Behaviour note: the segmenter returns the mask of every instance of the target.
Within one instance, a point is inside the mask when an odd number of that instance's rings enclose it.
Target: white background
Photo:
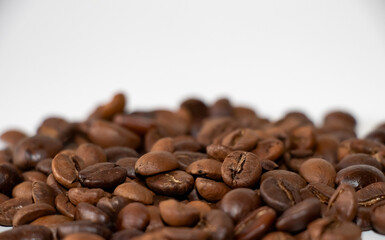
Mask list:
[[[120,1],[74,0],[59,1],[45,0],[24,1],[18,0],[0,0],[0,131],[16,126],[32,134],[44,116],[59,115],[71,120],[79,120],[85,117],[97,103],[107,101],[115,92],[122,91],[129,95],[129,109],[164,107],[176,109],[180,101],[188,96],[199,96],[211,104],[217,97],[229,96],[234,104],[246,104],[256,108],[259,114],[276,119],[292,108],[305,111],[318,123],[326,111],[332,109],[343,109],[354,113],[360,122],[359,131],[361,136],[385,119],[385,1],[380,0],[264,1],[180,1]],[[376,239],[367,234],[364,239]]]

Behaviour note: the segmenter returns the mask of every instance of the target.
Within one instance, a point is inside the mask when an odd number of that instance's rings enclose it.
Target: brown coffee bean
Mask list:
[[[110,240],[123,240],[132,239],[137,236],[139,236],[143,234],[143,232],[139,230],[134,228],[129,228],[131,229],[126,229],[113,233]]]
[[[380,170],[382,170],[382,166],[380,162],[379,162],[374,158],[367,154],[359,153],[355,153],[357,154],[350,154],[344,157],[336,166],[336,170],[338,170],[338,171],[342,169],[350,166],[363,164],[372,166],[377,168]]]
[[[34,181],[39,181],[46,182],[47,178],[47,176],[45,174],[38,171],[34,171],[28,171],[23,173],[22,175],[25,181],[36,182]]]
[[[79,220],[81,221],[75,221],[63,223],[57,226],[57,235],[59,239],[63,239],[68,235],[76,233],[89,233],[96,234],[106,239],[110,239],[111,232],[107,227],[101,224],[97,223],[93,223],[89,221],[83,220]]]
[[[326,215],[331,216],[335,218],[340,221],[352,221],[356,214],[358,206],[358,202],[356,193],[353,187],[347,184],[341,184],[335,191],[331,197],[329,201],[327,210]]]
[[[201,217],[208,213],[211,209],[210,205],[207,203],[203,201],[197,200],[193,201],[191,201],[186,204],[190,206],[191,206],[198,210],[200,213],[200,215]]]
[[[110,197],[104,197],[100,199],[99,200],[96,206],[108,214],[111,220],[114,221],[117,216],[117,215],[122,208],[131,202],[129,199],[119,196],[114,196]]]
[[[330,240],[361,240],[361,229],[354,224],[350,222],[343,222],[335,221],[329,218],[324,218],[322,219],[318,219],[314,221],[308,225],[308,231],[311,239]]]
[[[222,145],[226,146],[234,150],[238,150],[249,151],[253,149],[256,145],[259,139],[257,132],[251,129],[245,128],[241,128],[243,129],[237,129],[231,132],[225,136],[222,140]]]
[[[269,138],[258,142],[257,146],[252,152],[260,159],[268,159],[274,161],[278,159],[284,152],[284,145],[282,141],[278,139],[274,138]]]
[[[261,159],[261,166],[263,170],[270,171],[275,169],[279,167],[279,165],[272,161],[267,159],[263,159],[262,161]]]
[[[139,158],[131,157],[124,157],[126,158],[122,158],[117,161],[116,160],[116,165],[125,169],[128,177],[133,179],[137,178],[135,172],[135,164],[138,159]]]
[[[10,199],[9,198],[8,196],[1,193],[0,194],[0,204]]]
[[[201,178],[197,178],[195,182],[195,187],[201,197],[208,201],[212,202],[216,202],[222,199],[222,198],[225,194],[231,190],[227,185],[222,182],[217,182],[209,179]]]
[[[345,126],[350,128],[354,128],[355,127],[357,122],[356,121],[354,117],[350,113],[341,111],[335,111],[328,113],[324,118],[324,124],[327,125],[331,124],[334,125],[338,125]]]
[[[11,163],[12,161],[12,151],[9,149],[8,148],[0,150],[0,164],[5,163]]]
[[[321,203],[315,198],[309,198],[287,209],[278,219],[276,223],[276,228],[281,231],[285,231],[294,233],[305,229],[308,223],[315,219],[319,217],[321,212]]]
[[[186,172],[187,172],[195,176],[209,178],[218,181],[222,181],[221,170],[222,163],[216,160],[210,159],[201,159],[196,161],[191,164],[186,168]]]
[[[115,146],[119,146],[128,147],[136,149],[140,144],[140,139],[138,135],[130,130],[129,130],[111,122],[103,121],[105,120],[95,120],[92,121],[89,129],[88,136],[92,142],[102,147],[102,148],[106,148]]]
[[[104,240],[106,239],[98,235],[89,233],[74,233],[76,234],[71,234],[66,236],[63,240],[85,240],[83,239],[92,240]]]
[[[54,207],[55,205],[55,193],[53,189],[47,184],[45,182],[41,182],[39,181],[37,182],[33,182],[31,191],[33,200],[36,203],[45,203],[50,205]]]
[[[260,177],[262,170],[260,161],[255,154],[249,152],[235,151],[227,156],[224,161],[221,168],[222,176],[223,180],[226,184],[232,188],[243,187],[252,187],[256,184]]]
[[[186,151],[197,152],[201,150],[202,148],[202,147],[192,136],[186,135],[180,135],[182,136],[177,136],[173,138],[174,144],[174,151]]]
[[[120,167],[113,163],[109,162],[104,162],[102,163],[97,163],[87,167],[79,172],[79,179],[83,186],[92,188],[93,187],[107,188],[111,188],[116,186],[125,181],[126,175],[126,170]]]
[[[58,194],[55,199],[55,205],[58,211],[65,216],[69,217],[72,219],[74,218],[76,209],[75,205],[71,203],[71,202],[68,197],[64,194]]]
[[[357,191],[357,195],[358,203],[361,206],[368,207],[373,205],[385,199],[385,182],[377,182],[369,185]]]
[[[262,240],[296,240],[296,238],[295,238],[289,234],[284,232],[272,232],[268,234],[263,237]]]
[[[306,187],[300,190],[301,198],[303,199],[312,197],[316,197],[321,203],[328,204],[329,200],[334,193],[335,191],[335,189],[325,184],[321,183],[309,183]]]
[[[296,188],[300,189],[306,187],[307,183],[306,182],[299,174],[285,170],[274,170],[266,172],[261,176],[261,183],[263,183],[268,177],[272,177],[278,180],[283,180],[283,179],[288,181]]]
[[[269,206],[280,212],[284,211],[290,207],[301,201],[300,192],[299,194],[299,189],[290,182],[284,179],[275,179],[274,177],[270,177],[263,181],[260,187],[260,191],[262,198],[268,206]]]
[[[52,161],[52,173],[56,181],[63,185],[64,187],[69,188],[76,187],[80,187],[80,183],[78,181],[78,172],[83,168],[84,164],[82,160],[76,156],[72,156],[61,153],[55,156]]]
[[[14,216],[18,210],[28,205],[32,204],[32,199],[18,198],[14,198],[7,200],[0,204],[0,225],[5,226],[12,226],[12,221],[14,217]]]
[[[88,220],[95,223],[100,223],[108,226],[110,223],[110,219],[109,215],[105,213],[105,212],[91,204],[84,202],[80,202],[82,203],[77,204],[75,214],[75,220]]]
[[[372,229],[371,216],[371,209],[372,208],[368,207],[359,206],[356,214],[355,221],[356,225],[362,229],[362,231],[367,231]]]
[[[0,185],[0,193],[7,194],[7,195],[11,193],[14,186],[19,183],[22,179],[16,168],[9,164],[0,164],[0,180],[1,178]]]
[[[127,205],[122,209],[121,209],[118,215],[116,225],[119,230],[133,228],[140,230],[145,230],[150,221],[150,215],[148,210],[144,204],[140,203],[131,203]]]
[[[222,118],[218,118],[206,119],[203,123],[203,125],[200,130],[197,136],[197,141],[201,144],[205,146],[212,144],[215,137],[226,131],[234,129],[234,124],[231,118],[225,117],[220,117]]]
[[[28,225],[25,225],[3,232],[0,233],[0,239],[7,239],[12,240],[10,239],[31,240],[52,240],[54,239],[51,231],[49,228],[42,226]]]
[[[311,149],[315,146],[316,142],[314,127],[310,125],[305,125],[307,126],[301,126],[296,128],[292,131],[290,135],[291,143],[291,148],[294,149]]]
[[[331,134],[323,134],[317,136],[317,146],[314,153],[314,157],[320,158],[324,159],[333,164],[333,165],[337,163],[337,155],[339,142],[337,138]]]
[[[54,190],[55,195],[62,194],[66,192],[66,189],[59,184],[55,179],[53,175],[54,174],[50,174],[49,176],[48,174],[47,180],[48,181],[46,181],[49,186]]]
[[[10,130],[6,131],[0,135],[0,139],[7,144],[10,148],[14,148],[17,144],[20,141],[28,137],[25,133],[19,130],[13,129],[15,130]]]
[[[117,162],[119,159],[127,157],[133,157],[138,158],[139,156],[139,155],[134,149],[127,147],[115,146],[117,147],[111,147],[104,149],[107,159],[108,162]]]
[[[172,153],[175,149],[174,144],[174,140],[170,137],[166,137],[162,138],[157,141],[152,145],[151,152],[156,151],[164,151]]]
[[[65,142],[71,138],[73,134],[74,126],[68,122],[64,119],[56,117],[52,117],[45,119],[36,132],[40,135],[48,136],[60,140],[61,142]]]
[[[152,204],[154,200],[154,193],[143,186],[137,183],[133,182],[127,182],[129,183],[124,183],[117,186],[114,191],[114,194],[117,195],[124,197],[130,200],[140,202],[144,204]]]
[[[175,156],[171,153],[163,151],[159,151],[155,152],[150,152],[144,155],[138,159],[135,165],[135,173],[144,176],[149,176],[154,175],[159,173],[173,170],[178,168],[179,166],[178,162]]]
[[[91,189],[87,188],[70,188],[68,192],[68,197],[71,202],[75,205],[79,204],[81,202],[86,202],[95,205],[101,198],[109,195],[109,193],[103,191],[102,189],[98,188]]]
[[[371,222],[373,226],[374,229],[381,234],[385,234],[385,202],[380,202],[372,207],[371,214]]]
[[[194,226],[199,220],[200,212],[193,207],[180,202],[176,202],[178,201],[171,199],[162,202],[159,204],[159,208],[162,219],[169,225],[172,226]]]
[[[241,240],[245,240],[260,239],[270,228],[274,223],[276,216],[275,211],[268,207],[264,206],[257,209],[252,212],[244,219],[236,225],[235,230],[235,238]]]
[[[97,145],[90,143],[84,143],[79,146],[76,150],[75,154],[81,158],[84,162],[84,166],[87,167],[97,163],[107,162],[107,158],[106,155],[101,147]]]
[[[233,151],[231,148],[218,144],[211,144],[206,147],[206,151],[209,156],[219,161],[223,161],[226,157],[227,155]]]
[[[174,154],[176,157],[179,164],[179,169],[183,170],[187,170],[185,169],[194,162],[201,159],[206,159],[208,158],[207,154],[197,152],[185,151],[178,151],[174,152]]]
[[[47,158],[54,157],[57,152],[59,152],[62,147],[62,143],[57,139],[46,136],[38,135],[37,136],[29,137],[22,140],[16,145],[13,155],[13,163],[18,167],[22,169],[27,169],[35,167],[38,162],[43,159]]]
[[[42,216],[54,214],[56,211],[51,205],[44,203],[36,203],[25,206],[17,211],[13,218],[12,222],[13,226],[17,226],[26,224]]]
[[[155,121],[156,120],[145,117],[136,115],[118,114],[114,117],[113,121],[118,124],[126,128],[131,130],[140,135],[144,135],[147,132],[152,128],[156,126]]]
[[[25,198],[33,200],[32,199],[32,182],[25,181],[15,186],[12,191],[12,197],[17,198]]]
[[[156,193],[169,196],[183,195],[191,191],[194,185],[194,178],[189,174],[183,171],[176,170],[169,172],[160,174],[146,178],[146,183],[149,188]]]
[[[140,236],[138,236],[131,239],[134,240],[159,240],[157,239],[166,240],[208,240],[209,238],[209,234],[203,230],[194,228],[180,227],[164,227],[164,228],[151,232],[146,233]]]
[[[350,185],[352,186],[357,190],[358,190],[370,184],[377,182],[385,182],[385,177],[383,173],[381,171],[374,167],[367,165],[355,165],[348,167],[341,170],[337,173],[336,180],[336,184],[341,184],[345,183]]]
[[[69,217],[62,215],[46,215],[48,216],[43,216],[38,218],[30,223],[32,225],[39,225],[51,228],[55,228],[57,224],[58,225],[64,223],[73,221],[73,219]]]
[[[334,186],[334,182],[336,177],[336,172],[332,164],[325,160],[320,158],[312,158],[307,160],[300,166],[299,172],[301,175],[307,182],[312,183],[316,182],[319,183],[324,183],[332,187]]]
[[[149,223],[146,229],[146,232],[154,231],[155,230],[164,227],[164,224],[162,220],[160,215],[160,211],[158,207],[150,205],[151,206],[146,206],[149,213],[150,219]]]
[[[257,192],[250,189],[244,188],[237,188],[239,189],[234,189],[225,194],[219,204],[219,208],[230,216],[234,220],[235,224],[245,218],[248,214],[260,206],[260,198]]]
[[[52,173],[52,158],[47,158],[38,162],[35,168],[36,170],[41,172],[47,176]]]
[[[116,114],[123,112],[125,107],[126,101],[124,94],[120,93],[114,95],[112,99],[109,102],[104,104],[97,107],[94,111],[88,118],[89,119],[104,119],[108,120],[110,119]]]
[[[227,214],[222,211],[215,209],[213,209],[205,214],[202,219],[200,223],[198,225],[205,230],[205,231],[210,233],[210,239],[217,240],[222,240],[233,239],[234,233],[234,226],[232,220]]]

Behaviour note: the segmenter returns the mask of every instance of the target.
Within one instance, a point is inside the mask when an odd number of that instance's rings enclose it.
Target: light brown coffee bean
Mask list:
[[[118,215],[116,225],[119,230],[134,228],[140,230],[145,230],[150,221],[150,215],[148,210],[144,204],[136,202],[137,203],[131,203],[127,205],[122,209],[120,211]]]
[[[332,187],[334,186],[334,182],[336,177],[336,172],[332,164],[325,160],[320,158],[312,158],[307,160],[300,166],[299,172],[301,175],[307,182],[312,183],[324,183]]]
[[[15,186],[12,191],[12,197],[17,198],[25,198],[33,200],[32,199],[32,182],[26,181]]]
[[[79,204],[81,202],[86,202],[95,205],[101,198],[109,195],[110,194],[106,192],[99,188],[95,188],[91,189],[87,188],[70,188],[68,192],[68,197],[71,202],[75,205]]]
[[[187,172],[195,176],[200,177],[209,178],[217,181],[221,181],[222,180],[221,169],[222,163],[216,160],[210,159],[201,159],[192,163],[186,168],[186,172]]]
[[[17,226],[26,224],[42,216],[54,214],[56,211],[51,205],[44,203],[36,203],[25,206],[17,211],[13,218],[12,222],[13,226]]]
[[[61,153],[55,156],[52,161],[52,173],[56,181],[63,185],[64,187],[69,188],[76,187],[80,187],[80,183],[78,181],[78,172],[82,169],[83,165],[84,164],[82,160],[76,156],[72,156]]]
[[[81,158],[84,162],[84,167],[87,167],[97,163],[107,162],[107,158],[106,155],[101,147],[97,145],[90,143],[84,143],[79,146],[76,150],[75,154]]]
[[[195,182],[195,187],[201,197],[208,201],[212,202],[216,202],[222,199],[222,198],[225,194],[231,190],[227,185],[222,182],[217,182],[213,180],[202,178],[197,178]]]
[[[45,203],[50,205],[54,207],[55,205],[55,193],[53,189],[47,184],[44,182],[37,181],[32,183],[32,189],[31,189],[33,201],[36,203]]]
[[[177,201],[172,199],[161,202],[159,205],[159,208],[162,219],[169,225],[172,226],[194,226],[199,220],[200,212],[193,207]]]
[[[178,168],[179,166],[178,162],[175,156],[171,153],[163,151],[158,151],[154,152],[150,152],[144,155],[138,159],[135,165],[135,173],[144,176],[149,176],[164,172],[173,170]]]
[[[56,208],[59,212],[65,216],[70,217],[68,218],[74,219],[76,208],[74,204],[72,204],[68,197],[63,193],[59,194],[58,194],[55,199],[55,204]]]
[[[51,228],[55,228],[57,224],[58,225],[64,223],[73,221],[73,219],[69,217],[62,215],[46,215],[48,216],[43,216],[38,218],[30,223],[32,225],[39,225]]]
[[[96,207],[95,206],[85,202],[80,202],[82,203],[77,204],[75,214],[75,220],[88,220],[92,222],[97,223],[103,224],[108,226],[111,223],[109,215],[102,210]]]
[[[14,198],[7,200],[0,204],[0,225],[5,226],[12,226],[12,221],[17,211],[28,205],[32,204],[32,199],[18,198]]]
[[[114,194],[117,195],[124,197],[130,200],[140,202],[144,204],[152,204],[154,200],[154,193],[143,186],[137,183],[133,182],[127,182],[129,183],[124,183],[117,186],[114,191]]]

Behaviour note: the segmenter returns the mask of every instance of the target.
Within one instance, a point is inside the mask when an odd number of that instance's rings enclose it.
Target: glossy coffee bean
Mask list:
[[[29,225],[23,225],[4,232],[0,233],[0,239],[12,239],[33,240],[52,240],[54,239],[51,231],[49,228],[43,226]]]
[[[95,188],[91,189],[87,188],[71,188],[68,192],[68,197],[71,202],[75,205],[79,204],[81,202],[86,202],[95,205],[101,198],[110,195],[107,193],[99,188]]]
[[[82,203],[77,204],[75,214],[75,220],[88,220],[95,223],[100,223],[108,226],[110,223],[110,219],[109,215],[102,210],[96,207],[95,206],[85,202],[80,202]]]
[[[189,174],[183,171],[176,170],[169,172],[160,174],[146,178],[146,183],[149,188],[156,193],[169,196],[183,195],[191,191],[194,185],[194,178]]]
[[[14,198],[7,200],[0,204],[0,225],[7,226],[12,226],[12,221],[17,211],[28,205],[32,204],[32,199],[18,198]]]
[[[12,223],[13,226],[17,226],[26,224],[42,216],[54,214],[57,211],[51,205],[44,203],[36,203],[25,206],[17,211],[13,218]]]
[[[216,202],[222,199],[222,198],[225,194],[231,190],[227,185],[222,182],[218,182],[213,180],[202,178],[197,178],[195,182],[195,187],[201,197],[206,200],[212,202]]]
[[[177,201],[172,199],[161,202],[159,205],[159,208],[162,219],[169,225],[172,226],[194,226],[199,220],[200,212],[193,207]]]
[[[205,231],[210,233],[210,239],[217,240],[222,240],[233,239],[234,233],[234,225],[232,219],[224,212],[220,210],[214,209],[205,214],[202,219],[200,223],[198,225],[205,230]]]
[[[120,167],[113,163],[109,162],[103,162],[101,163],[97,163],[87,167],[82,170],[78,172],[79,179],[83,186],[93,188],[93,187],[106,188],[110,188],[114,187],[125,181],[126,175],[126,170]]]
[[[350,222],[343,222],[335,221],[330,218],[324,218],[322,219],[318,219],[314,221],[308,225],[308,231],[311,239],[330,240],[357,240],[361,239],[361,229],[354,224]]]
[[[173,138],[169,137],[165,137],[160,139],[154,143],[151,149],[151,152],[156,151],[163,151],[170,152],[170,153],[174,152],[175,148],[174,146],[174,142]]]
[[[56,181],[62,185],[67,188],[75,187],[79,187],[81,185],[78,181],[78,173],[82,168],[84,166],[82,160],[76,156],[71,156],[66,154],[60,153],[55,156],[52,161],[52,172],[54,177]]]
[[[12,192],[12,188],[22,180],[22,179],[16,168],[9,164],[0,164],[0,180],[1,178],[0,185],[0,193],[7,194],[11,193]]]
[[[338,172],[336,177],[336,181],[337,185],[345,183],[348,184],[352,186],[357,190],[358,190],[370,184],[377,182],[385,182],[385,177],[383,173],[381,171],[374,167],[367,165],[354,165],[343,169]]]
[[[358,206],[358,202],[357,195],[353,187],[349,185],[345,184],[341,184],[335,191],[329,200],[328,207],[326,215],[331,216],[340,221],[352,221],[356,215]]]
[[[42,216],[31,222],[31,225],[39,225],[47,227],[53,228],[57,225],[64,223],[73,221],[73,219],[69,217],[62,215],[48,215],[46,216]]]
[[[216,160],[210,159],[201,159],[192,163],[186,168],[186,172],[187,172],[195,176],[200,177],[209,178],[218,181],[222,181],[221,170],[222,163]]]
[[[334,184],[336,176],[336,172],[332,164],[325,160],[320,158],[312,158],[307,160],[300,166],[299,172],[301,175],[307,182],[312,183],[316,182],[317,183],[324,183],[332,187],[334,186]]]
[[[159,151],[155,152],[150,152],[144,155],[138,159],[135,165],[135,173],[144,176],[149,176],[164,172],[173,170],[178,168],[179,166],[177,159],[174,154],[168,152],[163,151]]]
[[[124,183],[117,186],[114,191],[114,195],[116,195],[124,197],[130,200],[140,202],[144,204],[152,204],[154,200],[154,193],[143,186],[137,183],[133,182],[127,182],[129,183]]]
[[[302,199],[303,199],[311,197],[316,197],[321,203],[328,204],[329,200],[334,193],[335,191],[335,189],[323,183],[309,183],[306,187],[300,190],[301,195]]]
[[[369,165],[377,168],[380,170],[382,170],[382,166],[380,162],[379,162],[374,158],[367,154],[359,153],[355,153],[357,154],[350,154],[344,157],[336,166],[336,170],[338,170],[338,171],[344,168],[354,165],[361,165],[359,164]]]
[[[257,156],[250,152],[234,151],[227,156],[224,161],[221,169],[223,181],[232,188],[243,187],[251,187],[255,186],[261,175],[262,170],[260,161]]]
[[[290,182],[294,187],[300,189],[306,187],[307,184],[305,180],[298,174],[297,173],[285,170],[279,170],[272,170],[264,173],[261,177],[261,183],[263,183],[268,177],[272,177],[278,180],[286,180]]]
[[[79,146],[76,150],[75,154],[81,158],[84,162],[85,167],[91,166],[92,165],[98,163],[106,162],[108,160],[107,159],[106,155],[101,147],[97,145],[90,143],[84,143]]]
[[[116,224],[117,228],[121,230],[126,229],[134,228],[140,230],[145,230],[150,221],[150,215],[148,210],[144,204],[140,203],[131,203],[127,205],[122,209],[121,209],[118,215]]]
[[[357,191],[357,195],[358,203],[360,206],[369,207],[385,199],[385,182],[377,182],[372,184],[371,184]]]

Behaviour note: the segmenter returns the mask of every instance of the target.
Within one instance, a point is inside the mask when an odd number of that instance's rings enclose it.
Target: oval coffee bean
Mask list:
[[[186,170],[186,168],[194,162],[200,159],[204,159],[208,158],[207,154],[202,153],[198,152],[184,151],[177,151],[173,153],[176,157],[179,165],[179,169],[182,170]]]
[[[164,137],[155,142],[151,149],[151,152],[156,151],[166,151],[171,153],[174,152],[175,148],[174,147],[174,140],[170,137]]]
[[[53,228],[57,225],[64,223],[73,221],[73,219],[69,217],[62,215],[48,215],[46,216],[40,217],[35,220],[32,223],[31,221],[31,225],[39,225],[47,227]]]
[[[119,159],[127,157],[133,157],[138,158],[139,156],[139,154],[133,149],[128,147],[116,146],[117,147],[113,147],[105,148],[104,151],[106,155],[108,163],[109,162],[117,162]]]
[[[335,191],[331,198],[330,198],[326,214],[326,216],[331,216],[335,218],[340,221],[352,221],[357,213],[358,203],[357,195],[353,187],[349,185],[345,184],[341,184]]]
[[[71,188],[68,192],[68,197],[71,202],[75,205],[79,204],[81,202],[86,202],[95,205],[101,198],[110,195],[102,190],[103,189],[97,188],[92,189],[84,188]]]
[[[202,178],[197,178],[195,182],[195,187],[201,197],[208,201],[212,202],[216,202],[222,199],[222,198],[225,194],[231,190],[227,185],[222,182],[217,182],[213,180]]]
[[[216,160],[210,159],[201,159],[192,163],[186,168],[186,172],[187,172],[195,176],[200,177],[209,178],[218,181],[222,181],[221,170],[222,163]]]
[[[22,181],[22,179],[16,168],[9,164],[0,164],[0,180],[1,178],[0,185],[0,193],[6,194],[6,195],[11,193],[14,186],[20,182]]]
[[[75,216],[75,220],[88,220],[95,223],[100,223],[108,226],[110,223],[110,217],[102,210],[96,207],[95,206],[85,202],[80,202],[76,207]]]
[[[263,183],[263,181],[269,177],[272,177],[278,180],[282,180],[283,179],[288,181],[296,188],[300,189],[306,187],[307,183],[306,182],[299,174],[285,170],[270,170],[272,171],[265,172],[261,177],[261,183]]]
[[[48,176],[48,175],[52,173],[52,158],[46,158],[38,162],[35,168],[38,172],[39,171]]]
[[[374,229],[381,234],[385,234],[385,202],[381,202],[373,206],[371,212],[371,222]]]
[[[140,175],[145,176],[149,176],[154,175],[159,173],[173,170],[178,168],[179,166],[177,159],[174,154],[168,152],[162,151],[159,151],[155,152],[150,152],[144,155],[138,159],[135,165],[135,172]]]
[[[249,151],[253,149],[256,145],[259,139],[257,132],[251,129],[243,128],[245,129],[237,129],[231,132],[225,136],[222,140],[222,145],[226,146],[234,150],[238,150]]]
[[[232,220],[227,214],[222,211],[217,209],[213,209],[203,216],[201,228],[210,233],[210,239],[217,240],[222,240],[233,239],[234,233],[234,225]]]
[[[124,157],[126,158],[122,158],[117,161],[116,160],[116,165],[125,169],[126,170],[126,174],[129,178],[133,179],[137,178],[135,172],[135,165],[138,158],[132,157]]]
[[[231,148],[218,144],[211,144],[206,147],[206,151],[209,156],[219,161],[223,161],[226,157],[227,155],[233,151]]]
[[[22,175],[25,181],[29,181],[33,182],[37,181],[46,182],[47,178],[48,177],[44,174],[38,171],[32,170],[33,171],[28,171],[23,173]]]
[[[75,221],[63,223],[57,226],[57,235],[59,239],[63,239],[68,235],[81,232],[85,233],[89,233],[96,234],[106,239],[109,239],[111,232],[109,228],[108,228],[102,224],[97,223],[93,223],[89,221],[83,220],[79,220],[81,221]]]
[[[357,195],[358,203],[361,206],[369,207],[385,199],[385,182],[377,182],[372,184],[371,184],[357,191]]]
[[[27,198],[32,200],[32,182],[26,181],[19,184],[14,187],[12,193],[12,197],[17,198]]]
[[[345,183],[348,184],[352,186],[357,190],[358,190],[370,184],[377,182],[385,182],[385,177],[383,173],[381,171],[374,167],[367,165],[354,165],[343,169],[338,172],[336,177],[336,181],[337,185]]]
[[[255,154],[248,152],[238,151],[234,151],[227,156],[224,161],[221,169],[223,181],[232,188],[243,187],[253,187],[258,181],[260,177],[262,170],[261,163]]]
[[[225,194],[219,204],[219,208],[226,213],[232,218],[235,223],[239,222],[251,212],[260,206],[260,198],[258,194],[254,191],[250,189],[244,188],[238,188],[230,191]]]
[[[289,234],[284,232],[272,232],[268,234],[263,237],[262,240],[296,240],[296,238],[295,238]]]
[[[382,167],[381,163],[374,158],[367,154],[359,153],[355,153],[357,154],[350,154],[344,157],[336,166],[336,170],[338,170],[338,171],[342,169],[350,166],[363,164],[365,165],[369,165],[377,168],[382,171]]]
[[[7,226],[12,226],[12,220],[17,211],[28,205],[32,204],[32,199],[17,198],[14,198],[7,200],[0,204],[0,225]]]
[[[371,216],[371,209],[372,208],[368,207],[359,206],[356,214],[355,221],[356,225],[362,229],[363,231],[367,231],[372,229]]]
[[[282,141],[275,138],[269,138],[258,142],[257,146],[252,152],[260,159],[268,159],[272,161],[274,161],[278,159],[284,152],[284,145]]]
[[[106,162],[108,160],[107,159],[106,155],[101,147],[97,145],[90,143],[84,143],[79,146],[76,150],[75,154],[81,158],[84,162],[85,167],[91,166],[92,165],[98,163]]]
[[[151,205],[147,206],[146,206],[150,216],[150,220],[148,226],[147,224],[146,232],[150,232],[160,228],[164,227],[164,224],[162,220],[160,215],[160,211],[158,207]]]
[[[10,147],[10,148],[14,148],[17,144],[20,141],[28,137],[24,132],[14,129],[16,130],[9,130],[1,134],[0,137],[1,140],[6,143],[6,145]]]
[[[13,218],[12,222],[13,226],[17,226],[26,224],[42,216],[54,214],[56,211],[51,205],[44,203],[36,203],[29,205],[25,206],[16,212],[16,213]]]
[[[300,167],[299,172],[301,175],[307,182],[312,183],[316,182],[317,183],[324,183],[332,187],[334,186],[334,182],[336,177],[336,172],[332,164],[325,160],[320,158],[313,158],[306,160]]]
[[[44,203],[48,204],[52,206],[55,206],[55,195],[54,191],[49,185],[44,182],[37,181],[32,183],[32,197],[34,202],[37,203]]]
[[[177,227],[186,226],[194,226],[199,220],[200,214],[198,210],[197,210],[193,207],[180,202],[176,202],[178,201],[171,199],[169,200],[163,201],[159,204],[159,208],[162,219],[169,225],[172,226],[179,226]]]
[[[67,196],[63,193],[62,194],[58,194],[55,199],[55,204],[56,208],[59,212],[65,216],[69,217],[72,219],[73,219],[75,215],[76,207],[72,204]]]
[[[131,229],[127,229],[115,232],[116,233],[113,233],[110,239],[111,240],[121,240],[132,239],[137,236],[139,236],[143,234],[143,232],[139,230],[134,228],[129,228]]]
[[[62,146],[61,142],[55,138],[50,137],[41,135],[37,135],[35,136],[26,138],[20,141],[16,146],[13,155],[13,163],[18,167],[24,170],[35,167],[38,162],[43,159],[53,157],[61,150]]]
[[[85,240],[83,239],[92,240],[104,240],[106,239],[98,235],[90,233],[75,233],[73,234],[68,235],[62,240]]]
[[[194,178],[189,174],[183,171],[177,170],[172,172],[163,173],[153,176],[146,178],[146,183],[149,188],[156,193],[168,196],[182,195],[187,193],[191,191],[194,185]]]
[[[306,188],[301,189],[301,195],[302,199],[310,197],[316,197],[321,203],[328,204],[329,200],[334,193],[335,191],[336,190],[328,185],[321,183],[309,183],[306,187]],[[307,191],[308,191],[310,196],[305,197],[304,198],[303,193]]]
[[[148,210],[144,204],[140,203],[130,203],[120,210],[119,214],[118,215],[116,225],[119,230],[134,228],[140,230],[145,230],[150,221],[150,215]]]
[[[319,217],[321,212],[321,203],[315,198],[309,198],[291,207],[284,212],[278,219],[276,223],[276,228],[281,231],[285,231],[294,233],[302,230],[306,229],[307,224],[313,220]]]
[[[126,170],[120,167],[113,163],[109,162],[104,162],[102,163],[97,163],[87,167],[79,172],[79,179],[83,186],[93,188],[93,187],[104,188],[110,188],[115,187],[124,181],[126,177]]]
[[[100,199],[99,200],[96,206],[108,214],[111,220],[114,221],[117,216],[117,215],[122,208],[131,202],[132,201],[128,199],[120,196],[113,196],[111,197],[104,197]]]
[[[361,229],[354,224],[350,222],[343,222],[335,221],[329,218],[321,218],[323,219],[318,219],[309,224],[307,228],[311,239],[330,240],[361,240]]]
[[[82,160],[79,158],[75,156],[66,155],[66,154],[61,153],[56,155],[52,161],[52,173],[56,181],[58,182],[62,185],[67,188],[75,187],[79,187],[80,183],[78,181],[78,171],[80,171],[82,167]]]
[[[247,240],[260,239],[271,227],[273,225],[276,218],[276,212],[272,209],[266,206],[264,206],[257,209],[252,212],[244,219],[236,225],[235,230],[235,239],[240,240]]]
[[[54,239],[51,231],[49,228],[43,226],[31,225],[25,225],[3,232],[0,233],[0,239],[7,239],[12,240],[10,239],[25,240],[52,240]]]
[[[127,182],[129,183],[124,183],[117,186],[114,191],[114,195],[116,195],[124,197],[130,200],[140,202],[144,204],[152,204],[154,200],[154,193],[143,186],[137,183],[133,182]]]

